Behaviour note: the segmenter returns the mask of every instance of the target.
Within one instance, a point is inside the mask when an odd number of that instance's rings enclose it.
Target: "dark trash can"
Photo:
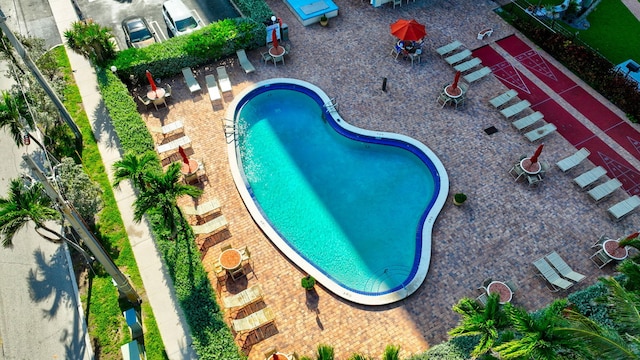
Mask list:
[[[287,41],[289,40],[288,31],[288,25],[285,23],[284,22],[281,26],[281,38],[283,41]]]

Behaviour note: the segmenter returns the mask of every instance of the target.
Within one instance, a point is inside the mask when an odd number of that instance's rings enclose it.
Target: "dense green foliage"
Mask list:
[[[183,67],[196,67],[216,61],[226,56],[235,55],[235,51],[239,49],[252,49],[264,45],[265,24],[249,19],[238,19],[227,19],[212,23],[201,29],[186,36],[179,36],[141,49],[131,48],[120,52],[117,57],[110,65],[116,66],[118,74],[122,79],[143,79],[147,69],[156,77],[169,77],[179,73]]]

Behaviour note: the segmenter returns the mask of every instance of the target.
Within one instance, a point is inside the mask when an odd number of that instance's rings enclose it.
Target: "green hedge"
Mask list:
[[[123,79],[135,78],[143,80],[147,69],[156,77],[170,77],[180,73],[181,69],[185,67],[196,67],[214,62],[220,59],[231,55],[235,56],[235,51],[239,49],[253,49],[264,45],[266,29],[265,24],[249,19],[236,18],[222,20],[211,24],[191,34],[172,38],[166,41],[140,49],[132,48],[120,52],[117,57],[109,66],[116,66],[119,77]]]

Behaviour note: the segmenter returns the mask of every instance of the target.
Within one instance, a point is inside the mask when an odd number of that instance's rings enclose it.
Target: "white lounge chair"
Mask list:
[[[232,320],[232,327],[235,332],[239,334],[248,332],[257,331],[263,326],[275,322],[275,316],[272,309],[268,307],[266,307],[245,317],[240,319],[236,319]]]
[[[623,185],[617,178],[613,178],[604,183],[599,185],[588,191],[589,196],[591,196],[594,201],[598,202],[611,195],[619,188]]]
[[[512,122],[512,125],[519,131],[524,129],[534,124],[540,120],[544,119],[544,115],[539,111],[530,114],[522,118]]]
[[[597,181],[600,177],[604,176],[607,172],[602,166],[598,166],[580,175],[573,180],[580,188],[584,190]]]
[[[494,98],[489,101],[491,105],[497,108],[505,104],[518,95],[516,90],[512,89],[511,89],[506,92]]]
[[[177,149],[179,146],[183,146],[188,144],[192,142],[191,141],[189,137],[185,135],[168,143],[159,145],[157,148],[157,152],[160,154],[168,151]]]
[[[468,74],[463,76],[463,79],[469,83],[472,83],[481,79],[487,75],[491,73],[491,69],[488,67],[482,67],[480,69]]]
[[[213,234],[225,229],[228,227],[228,223],[224,215],[221,215],[209,221],[202,225],[193,225],[192,228],[195,234],[202,234],[204,235]]]
[[[232,87],[228,74],[227,74],[225,66],[220,66],[216,68],[216,69],[218,77],[218,81],[220,88],[220,89],[223,93],[226,92],[232,91]]]
[[[528,108],[532,104],[527,100],[523,100],[519,102],[501,110],[500,111],[503,116],[508,119],[513,116],[514,116]]]
[[[467,58],[472,55],[471,51],[467,49],[465,49],[465,50],[445,58],[445,60],[448,64],[453,65]]]
[[[183,209],[184,214],[194,216],[199,216],[201,217],[214,212],[219,212],[221,207],[218,199],[215,198],[211,200],[194,207],[192,206],[184,206]]]
[[[546,136],[557,130],[557,127],[553,124],[550,123],[525,133],[525,137],[531,142],[534,142],[541,139]]]
[[[637,195],[635,195],[614,205],[607,210],[610,215],[614,220],[619,221],[623,218],[628,215],[640,206],[640,197]]]
[[[443,46],[436,49],[436,51],[439,55],[443,56],[453,51],[462,46],[462,43],[456,40],[448,44]]]
[[[458,71],[463,72],[467,71],[481,64],[481,60],[478,58],[472,58],[472,59],[454,66],[454,70]]]
[[[201,91],[201,88],[199,84],[194,76],[192,71],[190,68],[186,67],[182,69],[182,72],[186,83],[189,89],[192,94],[197,93]]]
[[[259,284],[256,284],[236,294],[229,296],[223,298],[224,307],[228,309],[237,308],[243,308],[251,305],[261,300],[263,296],[262,290]]]
[[[249,60],[244,49],[241,49],[236,51],[237,56],[239,60],[239,62],[241,66],[244,70],[246,74],[250,73],[255,72],[255,68],[251,62]]]
[[[184,128],[184,124],[182,120],[178,120],[166,125],[165,125],[161,127],[150,126],[149,129],[151,132],[160,134],[164,136],[174,131],[179,130]]]
[[[574,283],[562,278],[551,266],[543,257],[533,262],[533,264],[538,270],[541,276],[546,279],[551,286],[552,291],[556,292],[562,289],[566,290],[567,289],[574,285]]]
[[[590,151],[583,147],[572,155],[557,162],[556,165],[564,172],[569,170],[578,165],[590,155]]]
[[[562,259],[558,253],[554,251],[546,256],[547,261],[564,277],[575,282],[578,282],[584,279],[586,276],[582,274],[576,272]]]
[[[211,101],[221,100],[221,95],[216,81],[214,75],[206,75],[205,78],[209,95]]]

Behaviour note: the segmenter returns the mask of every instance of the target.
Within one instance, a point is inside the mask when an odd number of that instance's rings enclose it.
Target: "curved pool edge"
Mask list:
[[[232,175],[238,191],[249,212],[256,223],[275,246],[287,256],[292,262],[306,273],[315,277],[320,284],[338,296],[355,303],[366,305],[383,305],[393,303],[404,299],[416,291],[422,284],[426,278],[431,260],[431,237],[434,224],[446,201],[449,190],[449,179],[443,164],[433,151],[417,140],[401,134],[367,130],[352,125],[346,122],[334,107],[328,107],[328,111],[339,126],[349,131],[366,136],[380,138],[399,140],[414,146],[425,154],[432,162],[438,173],[440,184],[440,189],[429,212],[426,214],[422,230],[422,245],[419,263],[414,276],[402,289],[389,293],[378,295],[368,295],[355,292],[341,286],[308,262],[287,244],[265,218],[262,212],[255,203],[243,174],[240,170],[234,128],[236,108],[241,100],[250,92],[260,87],[278,83],[283,83],[301,86],[313,91],[320,97],[325,104],[331,104],[331,98],[320,88],[305,81],[288,78],[273,78],[256,83],[246,88],[235,96],[225,112],[223,120],[224,128],[226,132],[225,136],[232,136],[227,141],[227,147],[228,159]]]

